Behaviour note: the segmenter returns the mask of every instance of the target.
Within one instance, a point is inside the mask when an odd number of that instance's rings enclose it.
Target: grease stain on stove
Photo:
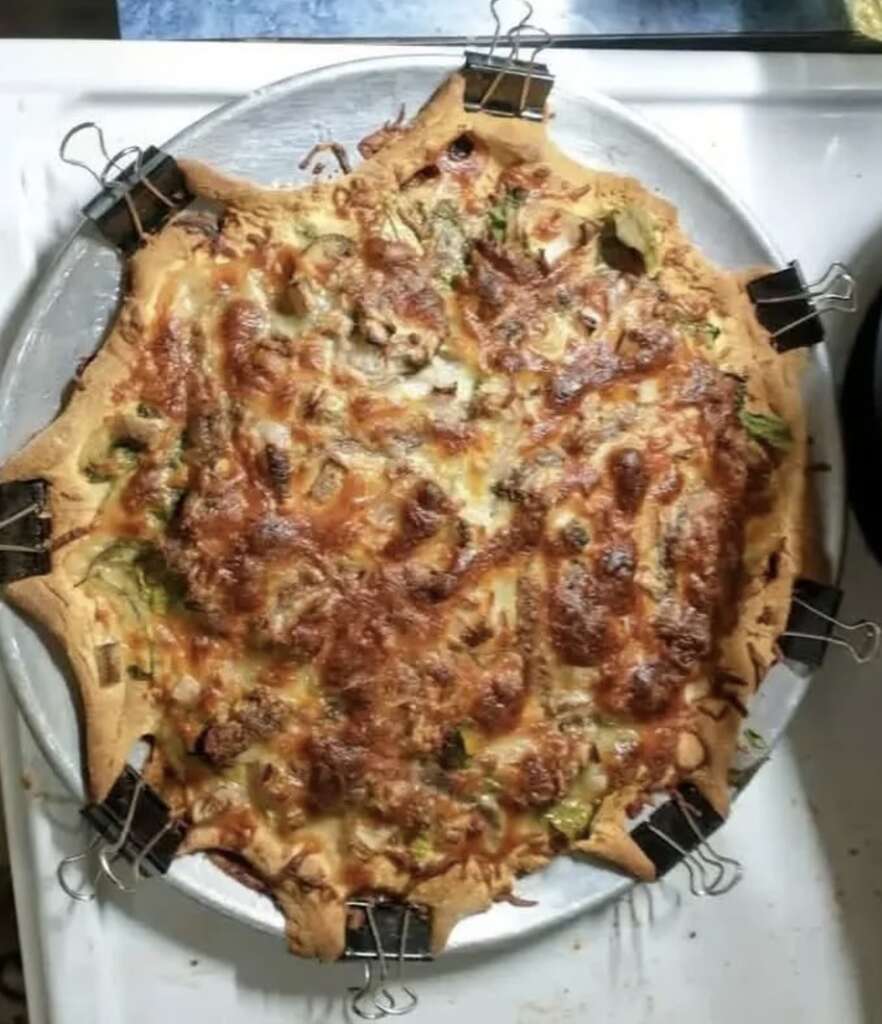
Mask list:
[[[520,1006],[516,1019],[516,1024],[581,1024],[587,1018],[589,1011],[589,1005],[587,1001],[580,1001],[574,1004],[568,1004],[566,997],[569,993],[569,989],[564,989],[550,1001],[530,1001]]]

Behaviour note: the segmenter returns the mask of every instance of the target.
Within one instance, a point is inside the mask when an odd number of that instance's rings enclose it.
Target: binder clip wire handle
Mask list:
[[[815,304],[816,312],[824,312],[834,309],[850,313],[856,311],[856,281],[847,266],[840,262],[833,262],[819,279],[806,285],[803,289],[780,295],[762,297],[755,300],[757,304],[770,305],[781,303],[788,303],[804,299],[810,300]]]
[[[58,864],[56,870],[56,875],[59,885],[68,897],[79,902],[89,902],[94,900],[101,877],[101,866],[97,870],[90,880],[84,880],[78,885],[68,880],[69,873],[75,864],[87,861],[95,853],[102,839],[101,835],[95,835],[87,847],[78,853],[64,857]]]
[[[351,954],[362,960],[363,976],[362,985],[349,988],[348,1008],[353,1015],[364,1020],[380,1020],[387,1017],[403,1016],[413,1011],[419,1003],[417,995],[404,983],[403,976],[404,961],[408,956],[408,943],[410,920],[415,911],[409,904],[397,905],[393,908],[401,912],[400,929],[397,942],[397,952],[391,954],[385,947],[377,917],[377,904],[371,899],[351,899],[347,906],[363,913],[367,927],[370,949]],[[396,966],[394,980],[390,978],[389,960],[394,958]]]
[[[773,347],[780,352],[821,343],[826,333],[820,316],[832,311],[852,314],[857,308],[857,287],[855,279],[847,267],[841,262],[833,262],[821,277],[810,283],[806,282],[798,262],[793,260],[785,268],[755,278],[747,283],[746,289],[759,321],[768,333]]]
[[[139,797],[144,784],[143,780],[139,775],[123,825],[116,840],[112,842],[102,842],[103,837],[99,834],[95,836],[85,849],[76,854],[65,857],[59,862],[56,873],[60,885],[68,896],[78,901],[85,902],[94,899],[101,879],[107,877],[118,890],[128,893],[134,892],[141,873],[141,867],[147,848],[138,854],[132,864],[133,881],[127,884],[122,880],[114,868],[114,863],[119,857],[130,835]],[[86,882],[77,887],[68,882],[68,873],[73,865],[87,860],[94,854],[97,859],[97,868],[91,880],[91,893],[86,887]]]
[[[72,127],[64,136],[59,146],[59,158],[65,163],[85,170],[102,189],[109,189],[120,194],[126,190],[126,185],[110,175],[115,171],[117,175],[124,173],[122,161],[130,156],[135,155],[135,176],[140,174],[143,152],[140,146],[132,145],[124,147],[112,156],[108,153],[103,131],[96,122],[82,122]],[[68,155],[68,147],[74,137],[91,129],[96,133],[100,152],[105,162],[100,172],[85,162]]]
[[[741,881],[744,872],[742,863],[734,858],[723,855],[712,846],[708,838],[699,826],[687,800],[676,790],[672,795],[690,829],[693,833],[696,841],[691,850],[654,824],[651,820],[646,823],[650,831],[679,854],[689,876],[689,887],[692,894],[699,897],[722,895],[730,891]]]
[[[65,134],[59,146],[58,155],[62,162],[84,170],[96,181],[103,193],[108,193],[125,204],[138,240],[143,242],[149,235],[137,202],[132,199],[132,189],[136,186],[142,186],[158,202],[160,210],[175,211],[179,205],[151,180],[150,174],[145,172],[145,159],[150,165],[150,158],[156,151],[151,149],[146,153],[140,146],[134,145],[125,146],[113,155],[108,152],[103,131],[97,123],[89,121],[77,124]],[[96,134],[98,147],[104,162],[99,171],[85,162],[70,155],[68,151],[72,140],[77,136],[90,130]],[[128,168],[123,163],[130,157],[134,157],[134,161]],[[83,211],[88,216],[92,216],[88,207]]]
[[[493,57],[501,36],[504,34],[500,17],[497,8],[500,0],[490,0],[490,11],[494,21],[495,29],[488,51],[488,60]],[[525,11],[520,21],[515,24],[505,35],[510,37],[524,27],[528,26],[529,21],[534,12],[533,4],[526,0],[518,0]]]
[[[785,631],[781,636],[797,639],[818,640],[841,647],[848,651],[857,664],[865,664],[876,659],[882,646],[882,626],[876,622],[864,620],[849,624],[820,610],[794,594],[792,601],[843,633],[853,634],[852,638],[832,635],[822,636],[802,631]]]
[[[59,862],[56,874],[60,886],[69,897],[81,902],[93,900],[102,880],[106,878],[121,892],[134,893],[140,880],[151,873],[150,868],[163,874],[182,838],[179,825],[139,773],[127,766],[102,805],[89,805],[82,813],[99,831],[82,851],[66,857]],[[86,864],[86,877],[77,885],[69,878],[74,865]],[[130,863],[130,878],[127,882],[120,873],[118,863],[122,858]],[[88,862],[94,858],[97,862],[94,872],[89,876]],[[149,817],[149,824],[145,832],[145,815]],[[158,821],[155,816],[159,806],[161,817]],[[119,810],[110,814],[111,804]]]
[[[39,515],[42,511],[42,507],[39,502],[33,501],[15,512],[0,520],[0,532],[11,526],[30,515]],[[33,554],[41,553],[45,548],[28,545],[0,543],[0,551]]]

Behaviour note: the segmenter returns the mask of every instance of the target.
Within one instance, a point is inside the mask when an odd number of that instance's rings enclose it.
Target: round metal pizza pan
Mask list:
[[[233,173],[266,183],[287,183],[306,179],[296,164],[315,142],[335,139],[355,153],[355,142],[395,115],[401,103],[414,113],[457,62],[434,55],[363,60],[317,70],[270,85],[207,116],[164,145],[174,155],[199,158]],[[584,163],[635,176],[676,204],[687,232],[712,259],[729,268],[782,264],[781,256],[748,212],[696,159],[625,107],[598,94],[570,91],[560,82],[553,92],[552,134],[564,149]],[[78,361],[95,350],[114,315],[120,292],[122,262],[115,252],[85,224],[66,244],[46,276],[11,351],[0,382],[0,457],[14,450],[55,416]],[[76,707],[62,655],[23,617],[5,604],[0,605],[0,655],[26,721],[51,765],[78,799],[84,797]],[[633,882],[601,867],[561,857],[543,871],[520,881],[517,892],[537,905],[517,908],[504,903],[461,923],[451,936],[450,951],[475,951],[518,938],[620,896]],[[844,473],[827,351],[820,346],[811,351],[804,385],[816,460],[831,465],[830,473],[814,474],[824,552],[832,574],[838,571],[844,524]],[[260,929],[281,932],[282,918],[269,900],[239,885],[201,855],[175,861],[168,881],[201,902]],[[772,671],[753,707],[750,723],[771,746],[781,736],[809,681],[780,665]]]

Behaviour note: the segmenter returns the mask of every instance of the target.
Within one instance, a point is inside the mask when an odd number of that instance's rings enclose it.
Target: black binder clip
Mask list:
[[[145,149],[134,145],[125,147],[115,154],[108,154],[101,128],[95,122],[84,122],[69,130],[60,144],[59,155],[63,162],[86,170],[98,183],[102,191],[82,209],[84,216],[93,221],[105,237],[128,256],[174,214],[190,203],[193,198],[182,172],[173,158],[166,153],[152,146]],[[90,128],[97,134],[99,148],[105,163],[98,172],[82,161],[70,157],[67,152],[71,139]],[[133,157],[134,161],[124,168],[123,161]]]
[[[354,1015],[367,1020],[377,1020],[389,1016],[402,1016],[412,1011],[418,1004],[418,996],[403,982],[403,966],[405,961],[427,961],[432,959],[430,949],[431,935],[429,913],[423,907],[378,897],[351,898],[347,903],[346,945],[342,959],[362,961],[364,974],[362,984],[350,989],[349,1008]],[[396,965],[394,982],[390,980],[389,961]],[[397,999],[392,984],[398,993]]]
[[[822,277],[807,285],[797,261],[791,261],[785,269],[756,278],[747,284],[747,292],[754,306],[758,320],[769,333],[773,345],[778,352],[815,345],[824,340],[825,332],[820,315],[833,310],[852,313],[857,309],[856,283],[848,268],[842,263],[833,263]]]
[[[864,620],[849,624],[837,618],[843,592],[835,587],[800,578],[794,586],[791,609],[786,627],[779,640],[779,647],[786,658],[813,668],[820,667],[829,644],[845,648],[858,664],[865,664],[877,657],[882,643],[882,627],[877,623]],[[845,637],[834,635],[834,629],[849,635]]]
[[[658,877],[662,877],[678,864],[682,863],[688,872],[690,891],[697,896],[718,896],[730,891],[743,878],[743,867],[738,860],[720,854],[710,843],[708,838],[724,821],[692,783],[685,783],[672,793],[671,798],[631,832],[631,837],[654,865]]]
[[[51,570],[51,555],[47,543],[51,535],[51,519],[48,512],[48,483],[41,479],[0,483],[0,583],[8,583],[28,577],[48,574]]]
[[[533,11],[532,5],[524,0],[525,14],[521,21],[504,34],[511,47],[508,57],[497,56],[495,52],[502,35],[502,28],[496,8],[497,0],[492,0],[490,7],[495,24],[495,31],[488,52],[466,51],[463,71],[465,79],[464,108],[469,112],[482,111],[500,116],[517,117],[539,121],[543,120],[546,101],[555,79],[546,65],[537,61],[538,54],[551,43],[551,37],[545,30],[528,23]],[[537,33],[543,38],[534,47],[528,60],[520,59],[521,35],[528,31]]]
[[[79,853],[66,857],[58,864],[57,873],[59,883],[68,896],[79,901],[93,900],[101,878],[106,878],[120,891],[132,893],[143,876],[166,873],[186,831],[184,822],[172,818],[168,806],[133,767],[127,765],[102,803],[86,805],[80,812],[98,833],[87,847]],[[72,884],[68,875],[75,864],[86,862],[94,857],[98,861],[92,878],[79,885]],[[120,876],[116,862],[121,858],[131,864],[131,879],[127,882]]]

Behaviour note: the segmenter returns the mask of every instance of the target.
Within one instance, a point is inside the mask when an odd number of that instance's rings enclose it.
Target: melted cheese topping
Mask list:
[[[700,699],[717,691],[717,651],[737,608],[745,520],[759,505],[774,453],[750,440],[739,417],[744,384],[723,370],[731,312],[699,281],[650,215],[598,190],[571,190],[541,166],[505,163],[470,135],[444,144],[397,193],[307,191],[283,218],[230,208],[216,230],[179,220],[188,255],[159,276],[131,327],[139,363],[109,420],[86,446],[81,469],[107,495],[88,544],[80,546],[81,575],[129,685],[148,687],[159,716],[156,783],[207,844],[246,852],[269,880],[284,869],[307,886],[333,885],[339,895],[382,883],[403,890],[467,860],[525,870],[589,833],[593,811],[611,794],[666,789],[699,767],[705,755],[694,726]],[[275,837],[271,854],[253,848],[257,828]]]

